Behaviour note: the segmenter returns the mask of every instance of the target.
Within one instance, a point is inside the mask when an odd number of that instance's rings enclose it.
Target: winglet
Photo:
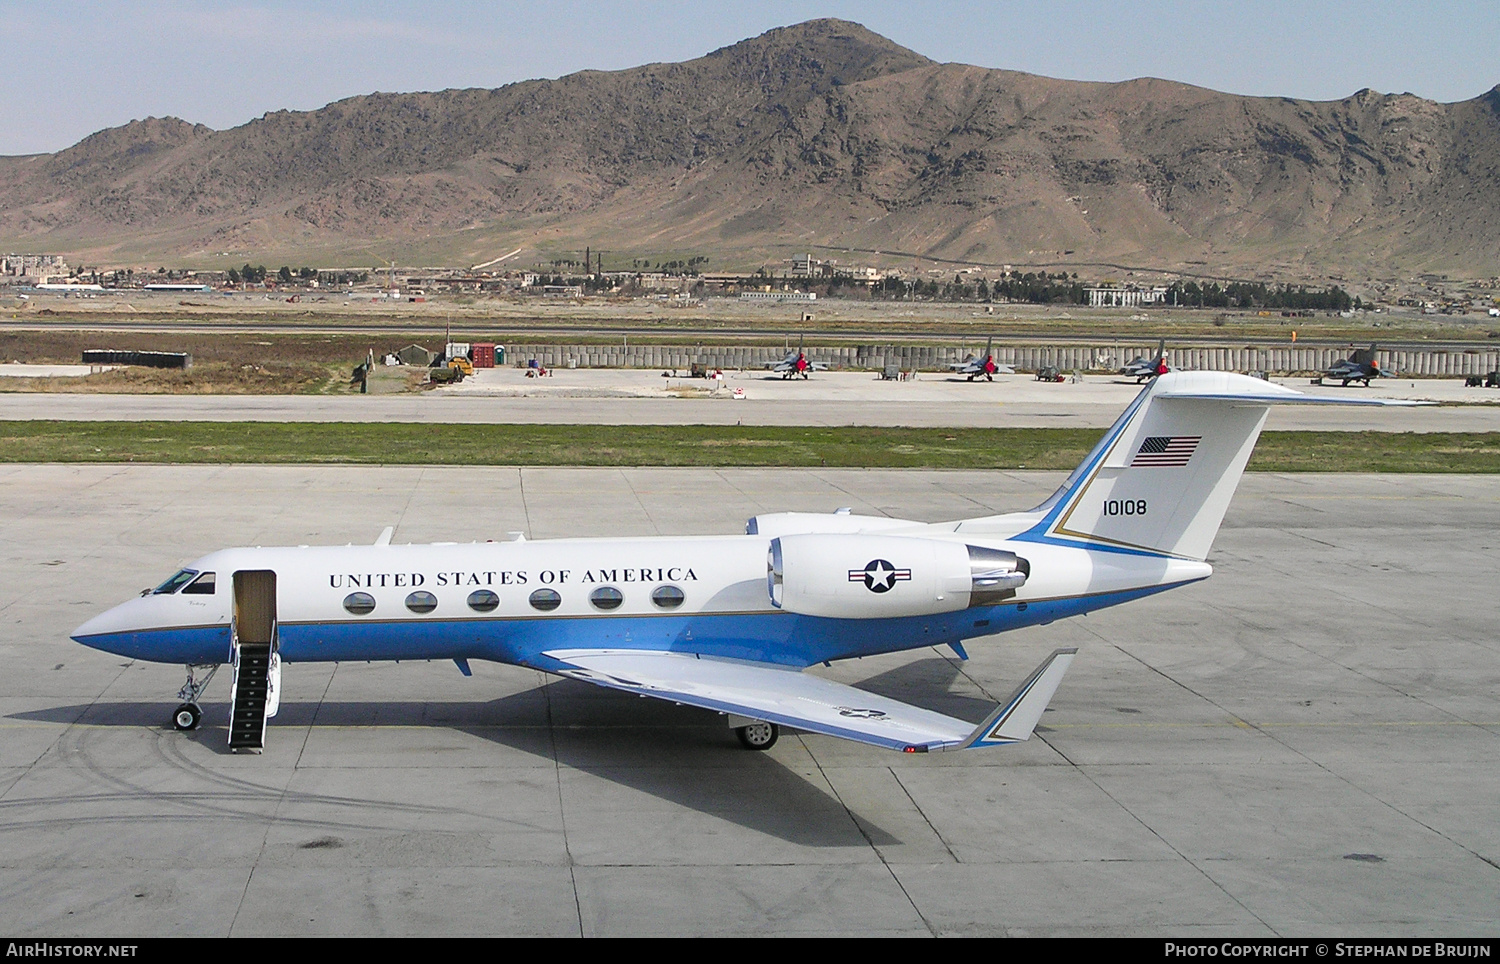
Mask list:
[[[387,526],[382,531],[373,544],[376,546],[386,546],[390,544],[394,533],[394,526]]]
[[[1029,739],[1042,714],[1056,691],[1077,650],[1076,648],[1057,649],[988,717],[961,743],[953,749],[1009,744]]]

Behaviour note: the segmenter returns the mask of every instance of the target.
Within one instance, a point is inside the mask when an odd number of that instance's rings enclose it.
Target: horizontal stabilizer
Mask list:
[[[1073,650],[1055,652],[1006,703],[1000,707],[976,730],[973,724],[789,668],[768,664],[652,650],[554,650],[543,654],[570,666],[560,674],[616,689],[897,750],[924,751],[1004,744],[1026,739],[1056,688]]]

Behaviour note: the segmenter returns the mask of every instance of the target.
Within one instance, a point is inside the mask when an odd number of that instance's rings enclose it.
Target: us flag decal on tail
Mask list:
[[[1178,467],[1186,465],[1201,440],[1201,436],[1178,436],[1176,437],[1149,437],[1144,440],[1131,463],[1131,467]]]

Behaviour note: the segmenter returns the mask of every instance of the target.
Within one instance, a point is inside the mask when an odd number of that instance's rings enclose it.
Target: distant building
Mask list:
[[[686,283],[691,283],[682,277],[658,272],[644,272],[627,276],[627,280],[635,280],[641,288],[650,290],[663,289],[678,290]]]
[[[739,300],[743,302],[751,302],[772,303],[785,301],[800,302],[810,302],[816,300],[816,293],[812,292],[780,291],[753,291],[740,293]]]
[[[177,293],[212,293],[214,289],[210,285],[201,283],[152,283],[143,286],[143,290],[150,292]]]
[[[1084,288],[1091,307],[1135,307],[1163,302],[1166,298],[1167,288],[1162,286],[1143,288],[1134,286],[1124,287],[1105,285],[1106,286]]]
[[[34,278],[46,283],[53,277],[67,277],[70,271],[63,257],[56,255],[28,254],[9,254],[0,259],[0,275],[16,278]]]
[[[544,285],[543,290],[543,296],[550,298],[583,298],[583,287],[576,285]]]
[[[804,254],[786,260],[790,267],[789,275],[793,277],[809,278],[820,277],[831,277],[838,273],[838,262],[834,259],[821,260],[813,258],[812,254]]]

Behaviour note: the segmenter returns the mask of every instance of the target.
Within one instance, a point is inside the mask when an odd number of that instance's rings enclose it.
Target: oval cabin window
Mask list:
[[[534,608],[541,611],[553,611],[561,605],[561,596],[555,590],[543,588],[534,591],[529,598],[530,605]]]
[[[683,590],[676,586],[670,585],[664,585],[656,588],[651,594],[651,602],[657,607],[663,609],[675,609],[683,604],[685,597]]]
[[[344,598],[343,605],[348,612],[354,615],[366,615],[373,611],[376,604],[374,598],[369,594],[361,592],[354,592]]]
[[[406,598],[405,605],[412,613],[423,614],[432,612],[437,606],[437,598],[432,594],[425,591],[411,592]]]
[[[489,590],[478,590],[468,595],[467,604],[473,611],[485,613],[491,612],[498,608],[500,601],[497,594]]]
[[[623,602],[623,595],[617,588],[610,586],[603,586],[594,590],[589,597],[590,602],[595,608],[606,611],[617,609]]]

